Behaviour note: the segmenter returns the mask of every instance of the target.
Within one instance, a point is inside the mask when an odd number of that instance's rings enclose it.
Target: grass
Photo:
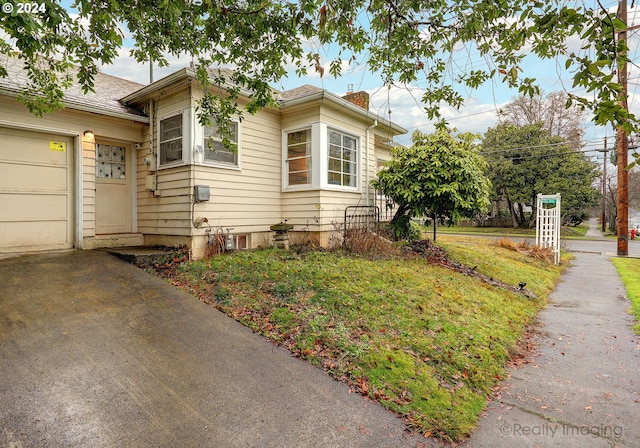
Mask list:
[[[486,227],[464,226],[449,226],[439,225],[436,230],[437,234],[478,234],[498,236],[528,236],[535,237],[535,228],[531,229],[516,228],[510,227]],[[432,235],[433,231],[433,227],[424,227],[426,235]]]
[[[635,316],[636,323],[634,326],[634,331],[640,335],[640,283],[637,278],[640,274],[640,259],[626,258],[613,258],[612,261],[614,265],[617,269],[621,279],[625,286],[627,293],[627,295],[631,303],[631,313]]]
[[[564,237],[585,237],[587,232],[589,229],[589,222],[584,222],[574,227],[573,226],[569,227],[561,227],[561,235]]]
[[[484,235],[510,237],[528,237],[534,240],[536,233],[535,228],[528,229],[508,227],[485,227],[463,226],[438,226],[437,230],[437,234],[469,234],[476,235],[480,234]],[[561,229],[561,237],[571,239],[578,238],[584,238],[589,228],[589,222],[578,225],[577,227],[569,226],[570,227],[563,226]],[[431,227],[424,227],[424,235],[431,237],[433,230]]]
[[[511,284],[526,281],[527,287],[540,298],[532,301],[515,292],[490,286],[479,280],[427,262],[424,258],[416,257],[371,260],[341,253],[316,251],[298,254],[274,249],[240,252],[179,265],[171,280],[246,325],[278,343],[404,417],[409,426],[423,433],[454,441],[463,439],[473,430],[492,390],[505,376],[505,366],[517,348],[519,341],[557,282],[562,269],[488,242],[464,240],[443,243],[452,256],[486,274]]]

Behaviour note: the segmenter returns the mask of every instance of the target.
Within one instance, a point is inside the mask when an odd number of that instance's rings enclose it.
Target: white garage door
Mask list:
[[[73,139],[65,136],[4,128],[0,128],[0,252],[22,252],[71,248],[73,244],[73,172],[72,168],[73,152]]]

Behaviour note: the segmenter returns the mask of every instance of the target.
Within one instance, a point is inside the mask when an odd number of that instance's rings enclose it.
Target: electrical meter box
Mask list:
[[[153,191],[157,190],[157,184],[155,175],[147,175],[145,178],[145,190],[148,191]]]
[[[210,187],[207,185],[195,185],[194,188],[194,192],[195,202],[202,202],[209,201],[210,199]]]

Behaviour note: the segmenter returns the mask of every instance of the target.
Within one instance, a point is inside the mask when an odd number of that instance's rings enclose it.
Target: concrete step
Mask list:
[[[144,267],[167,264],[173,262],[188,260],[188,248],[183,248],[160,246],[136,246],[134,247],[121,247],[104,249],[109,253],[139,267]]]

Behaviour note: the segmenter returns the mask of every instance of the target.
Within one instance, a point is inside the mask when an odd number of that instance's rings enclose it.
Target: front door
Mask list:
[[[118,143],[110,144],[101,143],[96,145],[96,196],[95,200],[96,220],[96,234],[132,233],[132,172],[130,158],[130,146]]]

